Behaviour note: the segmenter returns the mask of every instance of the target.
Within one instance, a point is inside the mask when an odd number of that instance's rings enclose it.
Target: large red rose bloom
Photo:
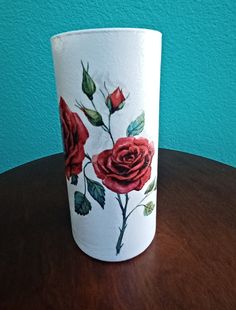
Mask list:
[[[70,111],[70,110],[64,99],[60,96],[60,116],[61,120],[63,137],[64,145],[65,158],[66,172],[66,176],[68,179],[73,175],[78,175],[82,170],[82,163],[85,157],[84,146],[89,136],[89,134],[87,130],[79,116],[75,113]]]
[[[147,139],[143,138],[126,137],[126,138],[119,138],[112,149],[106,150],[97,155],[93,155],[92,161],[96,175],[100,178],[105,186],[116,193],[121,194],[127,193],[133,190],[141,190],[146,182],[150,179],[151,173],[151,164],[154,153],[154,147],[152,141],[150,144]]]

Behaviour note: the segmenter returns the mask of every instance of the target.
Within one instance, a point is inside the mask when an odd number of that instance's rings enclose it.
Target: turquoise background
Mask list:
[[[50,36],[57,33],[82,28],[111,27],[141,27],[159,29],[163,34],[163,49],[161,87],[160,146],[165,148],[176,149],[204,156],[236,166],[236,130],[235,126],[236,82],[236,4],[235,0],[215,0],[209,1],[189,0],[175,1],[153,0],[139,1],[135,0],[117,1],[99,0],[93,1],[77,0],[45,1],[21,0],[9,1],[5,0],[1,3],[0,62],[0,168],[1,172],[26,162],[45,156],[62,151],[50,42]]]

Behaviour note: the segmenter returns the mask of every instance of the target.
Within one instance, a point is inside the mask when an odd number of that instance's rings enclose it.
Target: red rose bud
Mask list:
[[[109,109],[110,112],[113,113],[118,110],[122,109],[125,103],[125,99],[126,99],[123,94],[121,89],[118,87],[112,92],[114,93],[109,94],[106,100],[106,104]]]
[[[96,90],[96,86],[94,82],[90,76],[88,72],[88,65],[86,70],[83,64],[83,62],[81,62],[83,70],[82,88],[82,91],[87,95],[90,100],[93,100],[93,94],[94,94]]]
[[[80,108],[84,113],[88,120],[93,126],[98,126],[96,127],[102,126],[104,125],[101,114],[94,110],[89,109],[84,107],[85,106],[80,105]]]

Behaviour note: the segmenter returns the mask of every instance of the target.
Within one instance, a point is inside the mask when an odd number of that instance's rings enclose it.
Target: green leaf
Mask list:
[[[153,191],[154,190],[156,190],[156,183],[154,178],[153,181],[150,183],[145,191],[144,195],[145,193],[145,195]]]
[[[145,115],[143,111],[142,114],[138,116],[135,120],[130,123],[127,129],[127,136],[135,136],[139,134],[143,131],[145,122]]]
[[[87,199],[85,195],[78,191],[76,191],[74,195],[75,211],[77,213],[83,216],[88,214],[91,209],[91,204],[88,199]]]
[[[88,191],[93,198],[94,199],[100,204],[100,205],[104,210],[105,200],[105,190],[103,186],[98,182],[87,178]]]
[[[78,175],[72,175],[71,178],[71,184],[76,185],[77,185],[78,181]]]
[[[151,201],[147,203],[144,208],[144,216],[147,216],[151,214],[155,207],[155,204]]]

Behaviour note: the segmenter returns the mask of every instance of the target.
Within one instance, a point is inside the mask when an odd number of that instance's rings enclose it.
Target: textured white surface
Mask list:
[[[152,31],[137,31],[102,31],[90,33],[71,34],[52,38],[52,44],[57,88],[58,98],[61,96],[65,99],[71,110],[78,113],[89,131],[90,136],[85,145],[86,152],[91,156],[104,150],[112,148],[112,144],[107,133],[103,131],[101,127],[93,127],[82,113],[75,105],[75,98],[87,107],[92,108],[88,99],[81,89],[82,79],[82,73],[81,60],[85,63],[89,62],[89,73],[98,86],[106,82],[108,89],[112,91],[117,87],[121,87],[124,93],[129,96],[123,109],[113,114],[112,119],[112,133],[115,140],[126,135],[126,130],[129,124],[143,111],[145,112],[145,128],[139,136],[154,142],[155,151],[158,149],[159,95],[161,48],[161,33]],[[84,216],[78,215],[74,210],[74,194],[75,190],[83,191],[84,186],[83,179],[79,177],[79,181],[76,187],[67,182],[71,216],[73,236],[80,248],[93,257],[108,261],[118,261],[128,259],[137,255],[146,249],[154,237],[156,226],[156,210],[149,216],[143,216],[143,208],[138,208],[129,219],[124,238],[124,245],[119,255],[116,256],[115,247],[122,221],[121,211],[112,191],[106,190],[106,203],[104,211],[96,202],[92,202],[92,209],[88,215]],[[157,165],[157,150],[152,160],[152,176],[141,191],[133,191],[129,193],[130,197],[128,211],[132,210],[144,196],[144,192],[151,180],[156,177]],[[98,90],[94,95],[94,102],[99,112],[107,119],[108,111],[101,94]],[[96,176],[91,166],[86,173],[90,178],[99,181]],[[156,201],[156,192],[152,192],[147,201]]]

